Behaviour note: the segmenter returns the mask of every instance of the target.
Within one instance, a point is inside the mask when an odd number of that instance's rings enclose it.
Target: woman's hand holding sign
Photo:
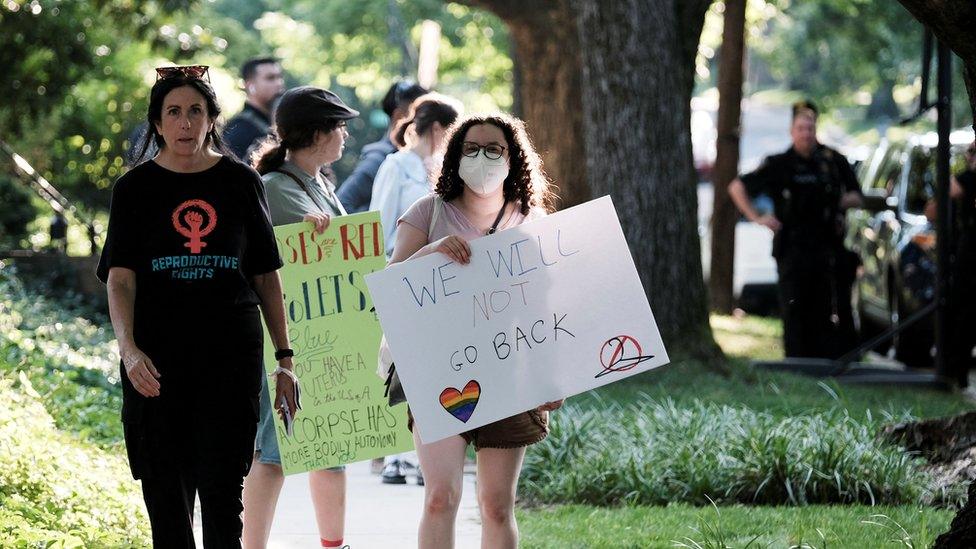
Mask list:
[[[548,402],[538,407],[536,411],[543,412],[550,412],[560,408],[563,405],[564,399],[559,399],[559,400]]]
[[[319,234],[322,234],[329,226],[331,219],[329,215],[324,213],[308,213],[303,216],[303,221],[310,222],[314,224],[315,231]]]
[[[470,262],[471,250],[467,241],[461,237],[454,234],[433,242],[428,245],[431,252],[439,252],[446,255],[455,261],[462,264],[466,264]]]

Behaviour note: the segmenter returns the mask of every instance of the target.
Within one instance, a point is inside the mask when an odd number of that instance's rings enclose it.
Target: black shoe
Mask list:
[[[402,463],[399,459],[395,459],[386,465],[382,473],[382,483],[389,484],[406,484],[406,477]]]
[[[423,474],[420,468],[418,467],[417,466],[416,473],[416,482],[418,486],[425,486],[425,482]]]

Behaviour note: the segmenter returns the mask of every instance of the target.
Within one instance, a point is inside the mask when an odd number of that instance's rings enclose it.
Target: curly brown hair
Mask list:
[[[465,186],[458,172],[463,143],[469,129],[475,125],[489,124],[499,128],[505,136],[509,153],[509,173],[503,183],[503,194],[506,201],[519,201],[522,215],[527,215],[532,208],[540,208],[548,212],[552,212],[555,196],[551,189],[552,185],[544,171],[541,159],[535,150],[526,132],[524,122],[516,117],[501,113],[483,115],[469,115],[459,120],[448,129],[446,137],[446,147],[444,157],[434,190],[445,202],[461,196]]]

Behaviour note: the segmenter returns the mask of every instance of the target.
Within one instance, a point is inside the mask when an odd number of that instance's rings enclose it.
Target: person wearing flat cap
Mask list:
[[[327,228],[332,218],[347,214],[335,193],[334,185],[321,175],[322,168],[340,159],[347,136],[346,121],[360,115],[331,91],[311,86],[303,86],[286,91],[275,110],[273,133],[255,155],[257,171],[262,175],[273,225],[277,226],[306,221],[313,222],[319,234]],[[276,440],[272,405],[265,379],[260,402],[260,417],[251,472],[244,484],[244,547],[266,547],[276,504],[284,479],[279,448]],[[343,547],[345,504],[345,472],[343,466],[310,472],[308,479],[321,540],[323,547]]]

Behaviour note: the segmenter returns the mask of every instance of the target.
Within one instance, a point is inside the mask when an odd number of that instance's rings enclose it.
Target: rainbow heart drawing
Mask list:
[[[473,413],[480,397],[481,390],[480,385],[477,380],[471,380],[464,386],[463,390],[459,391],[453,387],[448,387],[442,391],[439,398],[440,402],[444,409],[460,421],[465,422],[469,420]]]

